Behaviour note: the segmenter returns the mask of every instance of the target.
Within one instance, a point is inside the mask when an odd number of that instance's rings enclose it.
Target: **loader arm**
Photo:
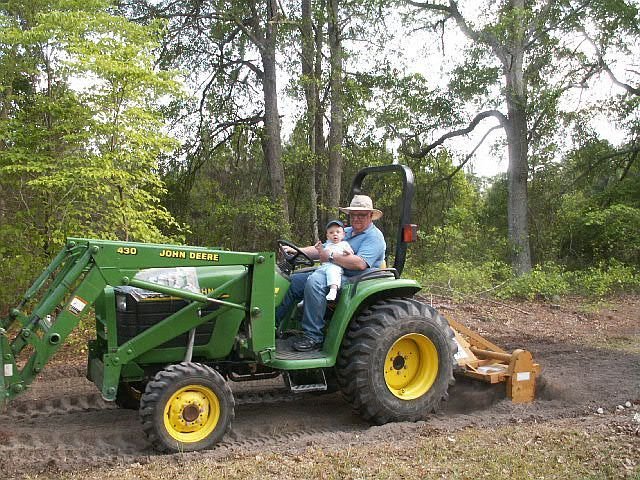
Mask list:
[[[95,240],[72,238],[26,292],[16,308],[11,309],[8,317],[0,320],[0,406],[26,389],[58,350],[107,287],[131,286],[184,299],[190,302],[176,314],[105,355],[103,396],[108,399],[114,398],[121,368],[130,360],[230,309],[242,310],[249,320],[254,334],[248,347],[267,360],[275,344],[273,327],[275,258],[273,253],[238,253],[198,247]],[[180,288],[175,288],[135,278],[138,272],[151,268],[197,267],[211,265],[220,266],[245,266],[241,273],[207,295]],[[217,299],[223,290],[234,282],[248,282],[246,298]],[[181,314],[211,303],[221,306],[215,313],[202,317],[195,315],[186,316]]]

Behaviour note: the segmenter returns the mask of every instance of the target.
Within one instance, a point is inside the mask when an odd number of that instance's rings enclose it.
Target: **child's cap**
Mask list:
[[[339,220],[332,220],[328,222],[325,228],[325,230],[328,230],[330,226],[334,225],[338,225],[339,227],[344,228],[344,223]]]

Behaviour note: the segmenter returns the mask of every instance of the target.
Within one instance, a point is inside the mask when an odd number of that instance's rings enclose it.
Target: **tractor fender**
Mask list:
[[[357,316],[370,305],[382,299],[394,297],[400,297],[405,298],[412,297],[421,289],[421,285],[413,279],[397,279],[392,276],[385,278],[379,278],[353,283],[348,283],[342,286],[340,297],[328,326],[323,349],[331,359],[331,364],[334,364],[342,342],[343,337],[351,320]]]

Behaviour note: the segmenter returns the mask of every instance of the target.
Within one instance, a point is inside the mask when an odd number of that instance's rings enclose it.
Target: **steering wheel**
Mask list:
[[[314,266],[315,262],[307,254],[303,252],[301,248],[290,242],[282,239],[277,240],[278,251],[280,251],[285,262],[279,262],[280,268],[290,274],[294,270],[296,266]],[[284,248],[285,246],[292,249],[296,252],[292,254],[286,252]]]

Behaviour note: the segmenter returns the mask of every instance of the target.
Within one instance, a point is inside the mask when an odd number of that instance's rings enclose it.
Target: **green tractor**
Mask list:
[[[96,327],[95,338],[89,344],[87,376],[100,390],[104,399],[128,408],[138,408],[144,430],[152,445],[160,451],[191,451],[208,448],[221,441],[233,421],[235,400],[228,382],[272,378],[282,374],[293,392],[320,390],[336,383],[347,402],[367,420],[375,424],[422,419],[438,408],[453,380],[454,365],[464,364],[454,357],[463,346],[470,355],[469,345],[454,338],[457,334],[434,309],[413,297],[422,287],[415,281],[401,278],[407,245],[415,236],[415,226],[410,224],[410,207],[413,194],[413,173],[405,166],[393,165],[361,169],[353,181],[352,193],[358,193],[367,174],[401,174],[403,189],[393,268],[376,269],[350,279],[343,287],[328,322],[322,351],[296,353],[283,333],[298,326],[299,312],[295,311],[277,327],[274,313],[289,287],[291,273],[308,262],[297,255],[270,252],[248,253],[197,247],[69,238],[59,254],[25,294],[19,305],[0,321],[0,406],[24,392],[93,305]]]

